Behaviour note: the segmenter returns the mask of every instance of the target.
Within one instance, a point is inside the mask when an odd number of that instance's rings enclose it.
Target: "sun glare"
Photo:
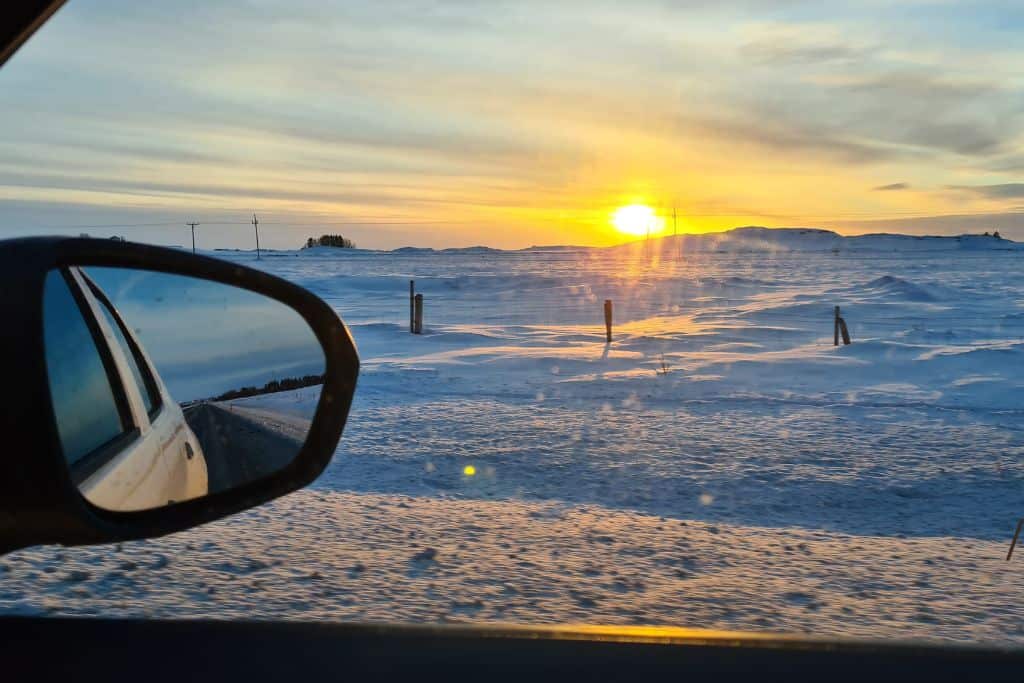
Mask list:
[[[614,212],[611,222],[618,231],[628,235],[641,236],[660,232],[664,226],[664,219],[657,216],[651,207],[641,204],[634,204],[621,207]]]

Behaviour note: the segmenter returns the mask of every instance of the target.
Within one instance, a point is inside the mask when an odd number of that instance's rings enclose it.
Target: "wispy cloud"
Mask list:
[[[810,44],[800,45],[792,45],[782,44],[773,40],[761,40],[744,45],[741,49],[742,54],[758,62],[776,64],[811,64],[835,61],[845,61],[863,58],[867,53],[862,50],[843,45]]]
[[[814,122],[790,119],[783,115],[756,119],[732,119],[724,117],[694,121],[694,125],[703,132],[733,143],[740,142],[753,144],[772,151],[790,156],[809,156],[817,159],[826,158],[846,163],[863,164],[882,161],[903,155],[904,151],[868,140],[859,139],[843,130]]]
[[[967,186],[962,185],[956,186],[950,186],[949,189],[979,196],[990,199],[1019,199],[1024,198],[1024,183],[1004,183],[1002,184]]]
[[[828,24],[792,23],[776,23],[756,24],[746,29],[753,36],[739,47],[739,52],[742,57],[756,63],[781,67],[792,66],[825,65],[834,66],[838,64],[862,61],[877,53],[877,46],[866,41],[857,42],[844,35],[840,28]]]

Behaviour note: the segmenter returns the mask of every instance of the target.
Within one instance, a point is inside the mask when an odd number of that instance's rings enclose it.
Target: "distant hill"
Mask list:
[[[481,254],[501,252],[505,250],[484,246],[470,246],[472,247],[450,248],[441,249],[439,252],[449,254]]]
[[[641,240],[609,248],[613,250],[632,251],[647,249],[655,249],[668,254],[702,252],[816,252],[824,251],[845,252],[880,251],[958,251],[1023,250],[1024,244],[1002,238],[997,235],[921,236],[894,234],[872,234],[853,236],[844,236],[829,230],[813,228],[770,228],[749,226],[716,233],[686,234]]]
[[[721,232],[654,237],[609,247],[595,247],[562,245],[536,246],[515,250],[504,250],[483,246],[436,249],[428,247],[402,247],[391,250],[345,249],[318,246],[300,249],[299,255],[341,257],[378,254],[413,255],[443,254],[448,255],[466,255],[587,251],[613,251],[634,252],[656,250],[668,256],[689,253],[802,252],[970,251],[1024,251],[1024,243],[1002,238],[997,235],[969,234],[953,236],[922,236],[884,233],[844,236],[830,230],[815,228],[771,228],[755,226],[744,226]]]

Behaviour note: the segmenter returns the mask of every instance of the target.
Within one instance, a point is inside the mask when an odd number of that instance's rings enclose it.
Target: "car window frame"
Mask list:
[[[77,270],[93,296],[101,306],[105,307],[117,325],[128,346],[133,359],[140,371],[144,386],[139,388],[140,392],[145,391],[153,401],[153,407],[146,413],[152,423],[159,416],[164,407],[164,399],[160,387],[155,378],[156,374],[149,362],[148,358],[143,352],[140,345],[120,314],[109,298],[99,287],[84,270]]]
[[[86,296],[67,267],[62,267],[57,270],[68,289],[89,332],[110,385],[121,426],[121,433],[87,453],[74,462],[67,465],[72,480],[76,485],[80,484],[140,436],[141,432],[133,417],[126,389],[114,358],[99,323],[94,316]]]

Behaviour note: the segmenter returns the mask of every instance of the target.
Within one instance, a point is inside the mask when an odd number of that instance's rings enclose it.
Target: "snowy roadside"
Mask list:
[[[1017,599],[1022,589],[1019,573],[1006,571],[1004,543],[952,538],[899,539],[685,521],[588,505],[514,501],[472,501],[425,497],[303,491],[238,517],[157,541],[128,543],[118,548],[37,549],[18,552],[1,560],[0,607],[4,612],[117,616],[357,620],[364,621],[653,624],[883,638],[952,639],[991,642],[1020,642],[1024,635]]]

